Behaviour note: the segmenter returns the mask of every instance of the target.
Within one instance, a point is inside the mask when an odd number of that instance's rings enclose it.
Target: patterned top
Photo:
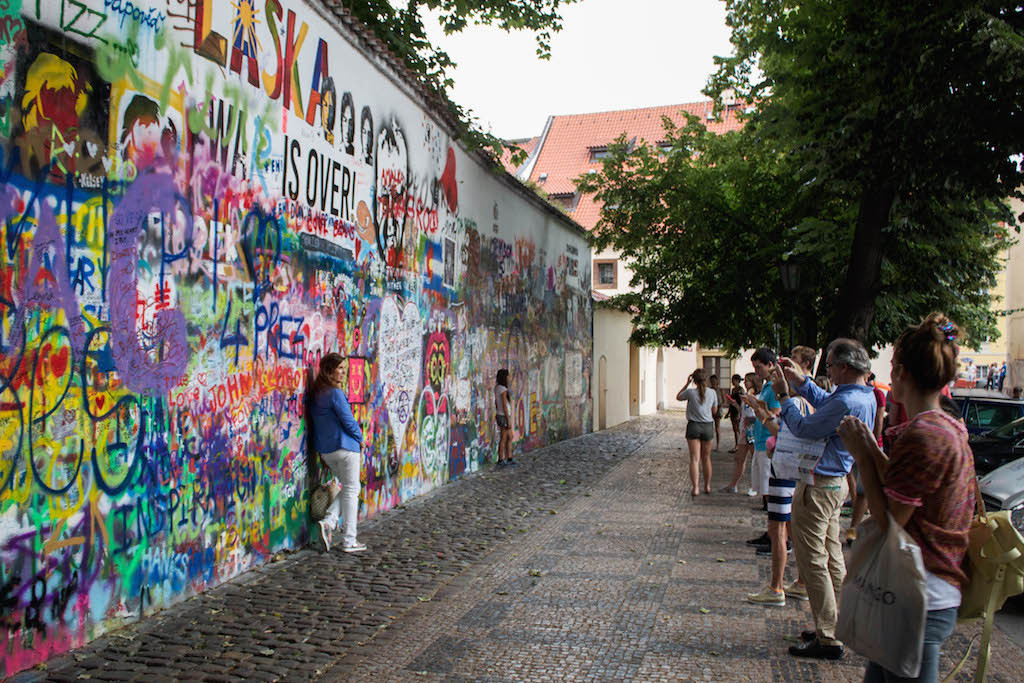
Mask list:
[[[960,567],[968,545],[968,532],[974,512],[975,500],[973,484],[974,463],[965,427],[942,411],[934,410],[921,413],[905,424],[891,429],[889,433],[895,439],[884,485],[885,492],[892,500],[917,507],[904,528],[921,548],[923,563],[928,571],[962,589],[967,577]]]

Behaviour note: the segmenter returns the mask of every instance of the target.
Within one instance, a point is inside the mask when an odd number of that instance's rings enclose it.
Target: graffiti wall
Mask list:
[[[308,462],[303,397],[309,367],[330,350],[345,355],[345,386],[364,435],[360,517],[372,516],[495,459],[493,380],[499,367],[511,369],[516,449],[527,450],[589,430],[592,318],[587,240],[566,221],[463,150],[409,86],[334,18],[299,0],[0,0],[0,602],[3,673],[10,674],[225,580],[307,541]]]

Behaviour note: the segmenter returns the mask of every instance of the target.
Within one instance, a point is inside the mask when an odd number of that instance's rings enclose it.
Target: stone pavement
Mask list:
[[[15,680],[307,680],[601,680],[861,680],[864,661],[851,653],[837,663],[799,661],[784,653],[793,636],[811,624],[807,604],[793,601],[782,609],[751,606],[742,598],[768,580],[768,558],[756,558],[743,541],[763,529],[763,516],[746,496],[719,494],[688,498],[682,416],[667,414],[648,417],[525,455],[518,470],[486,469],[361,525],[359,537],[371,547],[365,554],[299,552],[47,663],[46,667],[17,675]],[[1024,651],[996,630],[990,681],[1024,681]],[[947,643],[942,672],[949,671],[978,627],[961,628]],[[722,486],[731,471],[731,455],[715,452],[715,485]]]

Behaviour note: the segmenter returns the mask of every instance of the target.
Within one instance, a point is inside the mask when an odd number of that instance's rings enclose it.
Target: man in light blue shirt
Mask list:
[[[806,632],[805,643],[788,648],[793,656],[838,660],[843,654],[842,643],[835,638],[837,615],[836,597],[845,577],[845,564],[840,541],[840,511],[848,493],[846,474],[852,469],[853,459],[836,432],[845,415],[856,416],[873,429],[876,405],[872,388],[865,384],[865,378],[871,367],[866,349],[856,340],[838,339],[830,343],[826,358],[827,374],[837,389],[831,394],[824,391],[805,375],[798,364],[785,357],[778,362],[787,377],[775,376],[772,385],[782,407],[780,415],[783,422],[796,437],[811,440],[825,440],[824,453],[814,471],[814,483],[799,482],[794,494],[792,509],[792,534],[800,575],[804,579],[816,628],[814,632]],[[815,408],[814,413],[803,417],[790,396],[790,385]]]

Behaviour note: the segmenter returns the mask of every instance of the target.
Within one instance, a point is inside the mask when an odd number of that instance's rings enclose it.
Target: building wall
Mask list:
[[[591,401],[593,408],[593,428],[596,432],[600,427],[600,390],[599,371],[601,359],[606,361],[606,384],[605,388],[606,414],[605,428],[609,428],[630,419],[629,404],[630,369],[628,340],[633,328],[629,314],[609,308],[599,306],[594,309],[593,364],[594,370]]]
[[[0,260],[0,580],[2,673],[10,674],[239,574],[307,541],[308,434],[302,406],[308,371],[328,351],[344,354],[345,387],[364,436],[360,517],[365,518],[477,469],[495,456],[493,385],[498,368],[511,368],[516,449],[531,449],[591,430],[592,316],[589,246],[579,229],[459,146],[410,87],[335,19],[300,1],[258,3],[83,0],[79,2],[6,3],[1,44],[0,118],[2,250]]]

